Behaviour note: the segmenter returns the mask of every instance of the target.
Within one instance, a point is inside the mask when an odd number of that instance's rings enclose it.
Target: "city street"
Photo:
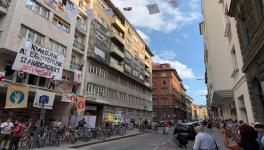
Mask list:
[[[107,142],[102,143],[84,147],[77,148],[81,150],[83,149],[96,150],[108,149],[109,150],[161,150],[176,150],[174,149],[181,150],[186,150],[185,148],[181,148],[173,141],[172,136],[172,132],[173,130],[171,128],[170,134],[166,135],[162,135],[161,131],[157,134],[153,133],[149,133],[136,136],[113,141]],[[223,142],[222,136],[219,131],[219,130],[214,129],[213,131],[207,131],[208,133],[214,137],[217,142],[218,145],[221,150],[228,150],[224,147]],[[188,143],[187,150],[192,150],[194,142],[194,140],[190,140]]]
[[[114,141],[102,143],[80,148],[79,149],[99,150],[105,149],[112,150],[175,150],[176,148],[180,150],[181,148],[178,147],[172,140],[172,129],[169,135],[163,135],[161,132],[161,131],[157,134],[153,133],[149,133],[136,136],[128,138],[126,138]],[[190,141],[188,147],[188,149],[192,150],[193,141]]]

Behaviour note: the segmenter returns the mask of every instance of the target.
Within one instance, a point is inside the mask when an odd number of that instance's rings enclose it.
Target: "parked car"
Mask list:
[[[174,135],[175,137],[179,136],[184,137],[190,139],[194,139],[196,135],[194,128],[195,127],[201,124],[201,121],[197,121],[195,122],[181,123],[177,124],[174,131]]]

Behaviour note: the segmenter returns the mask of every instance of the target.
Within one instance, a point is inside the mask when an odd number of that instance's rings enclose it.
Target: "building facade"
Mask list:
[[[6,77],[4,81],[0,81],[0,95],[1,99],[6,99],[7,88],[9,84],[15,83],[17,79],[16,70],[12,70],[12,66],[21,43],[22,39],[26,40],[48,49],[64,56],[62,79],[51,92],[56,94],[52,110],[47,110],[47,118],[59,118],[67,120],[74,110],[72,103],[66,103],[61,101],[63,93],[71,93],[76,71],[81,72],[81,82],[76,85],[78,96],[83,96],[86,101],[86,108],[82,115],[92,115],[97,117],[97,122],[101,121],[106,113],[118,114],[121,118],[144,118],[151,117],[152,106],[151,85],[151,80],[152,76],[151,69],[152,64],[151,61],[152,53],[148,47],[133,27],[117,8],[109,0],[13,0],[3,0],[0,7],[0,72],[4,72]],[[25,73],[21,84],[29,86],[28,107],[24,109],[3,109],[5,105],[5,101],[0,102],[1,117],[14,117],[20,114],[24,117],[29,117],[35,119],[39,118],[40,109],[32,107],[36,90],[41,89],[46,91],[50,83],[50,79],[31,74]],[[104,11],[109,8],[113,9],[115,16],[106,16]],[[87,13],[88,8],[92,9],[94,15],[94,19],[88,18]],[[66,7],[66,5],[77,9],[76,14],[70,9]]]
[[[240,52],[240,45],[237,33],[236,32],[236,21],[228,16],[230,0],[213,1],[207,0],[203,0],[203,9],[204,21],[200,25],[200,29],[201,33],[204,37],[204,41],[205,49],[204,56],[206,68],[205,78],[208,86],[208,90],[207,103],[209,110],[210,117],[214,118],[229,119],[229,118],[234,119],[243,120],[246,122],[254,122],[252,107],[250,100],[248,87],[246,75],[243,73],[242,69],[243,65],[242,56]]]
[[[197,107],[199,107],[198,114],[198,118],[202,120],[204,120],[208,119],[208,113],[207,106],[201,105],[199,106]]]
[[[193,103],[192,106],[192,120],[198,120],[199,118],[199,106],[198,105]]]
[[[153,80],[153,107],[154,119],[159,120],[181,120],[186,119],[187,115],[186,103],[185,96],[185,90],[182,84],[182,80],[181,79],[178,75],[175,69],[174,69],[169,65],[171,64],[153,64],[152,66]]]
[[[264,92],[264,71],[263,73],[264,67],[263,63],[264,61],[264,43],[263,45],[264,37],[264,4],[263,0],[254,0],[250,1],[240,0],[242,1],[236,0],[231,0],[229,11],[229,16],[236,20],[236,24],[233,25],[237,27],[236,28],[235,32],[237,32],[239,38],[240,48],[240,52],[238,52],[242,54],[244,65],[243,63],[242,71],[246,74],[248,87],[249,87],[250,99],[250,104],[253,110],[254,121],[263,122],[264,118],[264,100],[263,96]]]
[[[186,120],[187,119],[188,120],[192,120],[192,110],[193,98],[187,95],[185,97],[186,104],[187,116]]]

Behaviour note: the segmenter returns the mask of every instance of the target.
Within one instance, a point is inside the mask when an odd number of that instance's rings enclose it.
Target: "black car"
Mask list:
[[[194,139],[196,135],[194,128],[195,127],[201,124],[201,122],[199,121],[196,122],[182,123],[177,124],[175,128],[174,133],[175,137],[184,137],[190,139]]]

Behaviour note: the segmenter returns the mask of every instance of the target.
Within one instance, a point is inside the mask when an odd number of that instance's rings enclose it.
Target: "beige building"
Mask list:
[[[7,77],[5,81],[0,82],[0,97],[5,100],[8,85],[15,82],[17,77],[15,70],[11,69],[22,39],[30,41],[40,46],[64,55],[63,73],[61,83],[52,92],[56,93],[53,109],[46,112],[50,118],[69,117],[73,110],[72,104],[61,102],[62,93],[71,93],[74,76],[76,70],[81,71],[82,76],[81,82],[77,84],[77,95],[84,96],[86,100],[86,106],[85,115],[95,115],[100,122],[107,113],[117,114],[123,118],[144,118],[151,117],[152,106],[151,85],[151,80],[152,76],[151,69],[153,55],[148,47],[133,27],[117,8],[108,0],[10,0],[12,1],[4,0],[0,7],[0,72],[4,72]],[[25,74],[22,83],[30,87],[28,109],[14,109],[10,110],[2,109],[5,105],[5,101],[0,101],[0,114],[4,116],[14,116],[18,113],[25,115],[25,117],[39,117],[39,109],[33,108],[32,105],[36,89],[42,89],[47,90],[50,79],[30,74]],[[94,19],[91,21],[87,16],[87,8],[93,9]],[[107,8],[112,8],[115,16],[106,16],[104,12]],[[77,7],[77,16],[65,6],[67,5]]]
[[[254,122],[250,101],[246,77],[242,70],[243,63],[242,58],[240,51],[240,47],[236,30],[236,21],[228,16],[228,9],[230,4],[230,0],[213,1],[211,0],[203,0],[202,6],[203,8],[204,21],[200,25],[200,29],[201,33],[204,37],[205,49],[204,55],[206,67],[206,82],[208,85],[208,97],[207,101],[209,108],[210,117],[215,118],[229,119],[230,118],[241,120],[243,120],[246,122]]]
[[[208,110],[206,106],[201,105],[197,107],[199,107],[198,116],[198,118],[202,120],[208,119]]]

